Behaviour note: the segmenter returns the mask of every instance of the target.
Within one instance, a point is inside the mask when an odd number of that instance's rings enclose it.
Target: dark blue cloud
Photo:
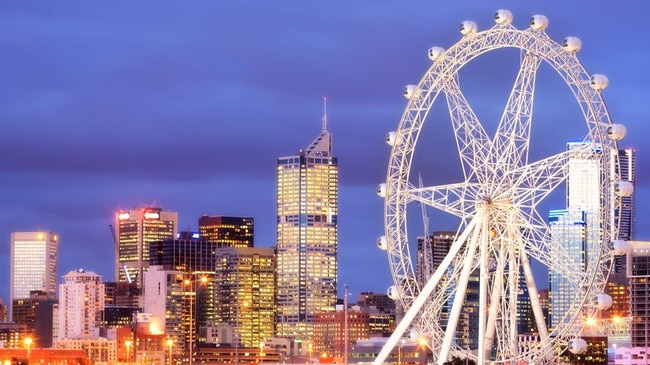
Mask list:
[[[321,129],[322,96],[328,96],[329,127],[334,136],[334,150],[340,161],[340,283],[349,283],[352,291],[382,290],[391,283],[385,256],[375,248],[375,238],[383,232],[382,201],[374,195],[375,186],[385,178],[389,150],[383,141],[386,132],[396,129],[406,101],[401,97],[402,85],[416,83],[430,65],[425,53],[430,46],[450,47],[460,39],[457,25],[465,19],[475,20],[481,29],[493,26],[492,15],[499,6],[512,9],[517,27],[524,28],[531,14],[542,13],[550,18],[549,36],[560,42],[567,35],[579,36],[584,44],[579,57],[588,71],[608,74],[611,87],[603,93],[614,120],[625,122],[631,134],[622,145],[636,147],[639,153],[638,223],[650,221],[649,148],[643,137],[649,134],[647,105],[650,76],[645,72],[650,56],[648,33],[642,28],[650,6],[643,1],[597,4],[585,0],[561,3],[507,1],[498,6],[478,1],[450,4],[426,1],[408,3],[283,1],[211,2],[182,3],[161,1],[94,3],[74,1],[54,4],[35,2],[3,2],[0,6],[0,203],[0,236],[8,243],[1,246],[0,260],[8,264],[10,231],[48,229],[61,233],[61,274],[84,265],[112,280],[112,259],[91,260],[112,257],[113,248],[108,228],[115,210],[153,202],[180,213],[182,229],[194,229],[201,214],[237,214],[255,217],[257,245],[270,246],[275,242],[275,159],[306,147]],[[496,90],[505,75],[514,75],[515,68],[497,55],[481,59],[462,76],[475,107],[487,115],[500,114],[506,92]],[[428,181],[453,180],[459,175],[454,140],[441,129],[422,133],[415,167]],[[543,138],[557,134],[558,129],[571,136],[585,132],[557,122],[573,118],[576,107],[570,99],[560,108],[536,108],[535,115],[541,122],[532,133]],[[550,77],[539,86],[538,105],[554,104],[568,92],[564,85]],[[444,100],[431,111],[432,123],[445,116]],[[647,224],[639,224],[639,238],[650,238]],[[454,229],[450,222],[436,222],[434,229]],[[0,282],[8,282],[8,268],[0,273]]]

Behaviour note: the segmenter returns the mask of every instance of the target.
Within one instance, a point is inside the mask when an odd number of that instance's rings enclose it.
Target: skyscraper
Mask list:
[[[11,237],[10,304],[10,318],[12,318],[14,300],[30,299],[30,291],[38,290],[44,292],[49,299],[55,299],[57,295],[58,246],[58,234],[51,232],[12,232]]]
[[[295,155],[279,158],[277,162],[277,324],[276,332],[277,336],[302,340],[311,340],[313,333],[313,316],[315,312],[334,311],[337,297],[338,193],[338,161],[332,154],[332,136],[327,129],[327,114],[325,109],[322,120],[322,131],[314,141],[304,150]]]
[[[208,241],[222,243],[226,246],[235,247],[254,247],[254,219],[247,217],[217,216],[209,216],[205,215],[199,218],[199,230],[200,238]]]
[[[574,263],[583,270],[598,264],[597,260],[601,242],[601,225],[599,213],[603,199],[600,187],[602,182],[604,165],[602,149],[595,147],[585,156],[571,157],[568,162],[568,174],[566,188],[566,209],[554,210],[549,213],[549,220],[551,237],[559,245],[563,246]],[[570,283],[566,282],[567,278],[563,277],[551,269],[549,273],[550,284],[549,307],[550,323],[552,328],[556,327],[566,315],[571,304],[575,299],[576,292],[570,289]],[[566,149],[571,150],[588,146],[590,142],[569,142]]]
[[[72,271],[63,276],[64,283],[60,285],[59,306],[59,327],[58,339],[81,338],[91,338],[98,337],[98,328],[101,321],[105,302],[104,297],[104,287],[101,276],[91,271],[87,272],[81,269],[76,271]]]
[[[115,220],[116,261],[115,272],[119,282],[137,282],[138,288],[142,288],[143,280],[143,273],[149,266],[149,245],[153,242],[174,239],[176,234],[178,217],[176,212],[164,211],[158,207],[138,207],[127,211],[123,210],[116,213]]]

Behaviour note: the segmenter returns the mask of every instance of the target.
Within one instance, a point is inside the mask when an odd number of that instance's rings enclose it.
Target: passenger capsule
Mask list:
[[[377,190],[377,195],[381,197],[381,198],[385,198],[386,196],[386,184],[384,183],[382,183],[378,185]]]
[[[386,136],[386,143],[391,146],[398,145],[401,141],[401,137],[400,139],[395,131],[390,131]]]
[[[396,287],[396,286],[392,285],[394,286],[390,286],[387,291],[387,294],[389,298],[395,301],[399,299],[400,297],[399,293]]]
[[[622,197],[628,197],[632,195],[634,191],[634,186],[628,181],[620,181],[615,184],[614,191],[617,196]]]
[[[610,308],[612,305],[613,301],[611,296],[607,294],[602,293],[602,294],[597,295],[594,301],[594,305],[597,309],[601,310],[605,310]]]
[[[431,61],[436,61],[443,53],[444,55],[445,50],[444,48],[435,46],[435,47],[430,48],[428,51],[428,56]]]
[[[587,349],[587,344],[585,340],[581,338],[575,338],[569,341],[569,351],[574,354],[580,354],[584,353]]]
[[[531,17],[530,22],[530,27],[535,30],[543,30],[547,28],[549,22],[547,17],[543,15],[535,15]]]
[[[388,250],[387,249],[387,241],[386,236],[380,236],[377,240],[377,244],[378,248],[384,251]]]
[[[580,50],[582,45],[580,39],[576,37],[570,37],[572,36],[565,38],[562,44],[563,49],[568,52],[576,52]]]
[[[613,124],[607,129],[607,133],[610,138],[617,141],[622,139],[625,138],[627,132],[625,126],[621,124]]]
[[[476,33],[478,27],[476,23],[472,21],[463,21],[460,25],[459,27],[460,31],[463,36],[467,36]]]
[[[612,243],[612,253],[615,255],[625,255],[629,252],[630,248],[630,243],[629,245],[628,241],[622,240],[613,240]]]
[[[503,25],[507,25],[511,23],[513,19],[513,17],[512,13],[508,10],[504,9],[499,9],[495,14],[494,19],[496,23],[496,24]]]
[[[411,98],[416,92],[417,85],[406,85],[404,88],[403,92],[403,96],[408,99],[412,99]]]
[[[599,91],[604,90],[602,89],[608,88],[607,87],[609,83],[608,79],[605,75],[599,74],[594,74],[590,79],[590,85],[594,90]]]

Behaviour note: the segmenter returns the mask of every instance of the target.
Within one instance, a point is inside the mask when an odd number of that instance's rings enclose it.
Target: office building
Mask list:
[[[184,304],[184,294],[187,288],[184,287],[185,276],[183,272],[170,270],[164,270],[161,266],[151,265],[144,275],[143,300],[144,305],[143,307],[144,313],[152,314],[148,324],[154,333],[164,333],[169,338],[175,339],[173,346],[177,352],[185,348],[186,341],[183,331],[183,319],[186,307]],[[186,318],[192,320],[197,317],[191,316],[195,318]]]
[[[630,285],[630,311],[631,323],[630,334],[632,347],[639,347],[650,348],[650,296],[647,294],[650,293],[650,242],[646,241],[631,241],[630,249],[627,255],[627,273]]]
[[[338,204],[338,160],[332,153],[332,135],[327,129],[327,115],[325,111],[322,120],[322,131],[318,136],[305,150],[301,150],[298,154],[279,158],[277,162],[277,325],[276,332],[277,336],[304,342],[312,340],[314,313],[334,310],[337,299]]]
[[[60,286],[59,305],[59,329],[57,340],[76,338],[93,338],[98,337],[99,332],[98,328],[102,320],[102,316],[105,300],[104,296],[105,292],[102,277],[91,271],[80,270],[70,272],[63,276],[63,282]]]
[[[119,282],[137,282],[138,288],[142,287],[143,274],[149,266],[149,245],[153,242],[172,239],[176,236],[178,220],[177,212],[165,211],[158,207],[137,207],[130,210],[123,210],[116,213],[115,218],[115,248],[116,252],[115,275]]]
[[[209,216],[205,215],[199,218],[199,224],[198,224],[200,239],[220,243],[227,247],[254,247],[254,219],[249,217],[215,216]]]
[[[275,253],[273,248],[226,247],[216,249],[216,267],[214,271],[214,324],[226,323],[234,328],[234,341],[238,346],[247,347],[258,347],[261,341],[273,337],[274,333],[275,297]]]
[[[342,359],[346,351],[346,346],[349,352],[358,339],[369,339],[369,314],[363,311],[357,306],[352,306],[346,312],[344,306],[338,306],[335,312],[319,312],[314,315],[314,335],[312,349],[314,353],[319,354],[325,353],[336,358]],[[347,313],[347,339],[346,337],[346,315]]]
[[[58,233],[41,231],[39,232],[12,232],[11,237],[10,290],[10,310],[9,317],[13,319],[13,304],[15,300],[30,299],[30,292],[36,290],[44,292],[49,299],[55,299],[57,295],[58,246],[59,242]]]
[[[563,246],[576,267],[584,271],[593,272],[592,266],[600,264],[592,258],[598,257],[602,236],[599,212],[601,208],[602,193],[600,188],[603,176],[603,151],[598,147],[594,147],[588,155],[571,157],[568,161],[568,173],[566,187],[566,209],[549,211],[549,222],[551,238],[557,245]],[[552,329],[564,321],[571,305],[576,299],[577,294],[568,280],[557,272],[549,269],[549,322]],[[568,151],[590,145],[589,142],[571,142],[567,144]]]

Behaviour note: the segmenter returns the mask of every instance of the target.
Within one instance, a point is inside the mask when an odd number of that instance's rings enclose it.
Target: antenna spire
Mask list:
[[[325,95],[323,98],[324,106],[324,110],[322,120],[322,131],[323,133],[327,132],[327,98]]]

